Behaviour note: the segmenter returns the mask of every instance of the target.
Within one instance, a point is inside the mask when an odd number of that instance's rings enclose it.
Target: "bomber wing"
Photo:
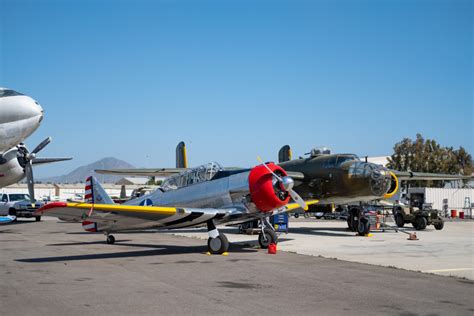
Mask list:
[[[432,173],[412,172],[410,171],[406,172],[391,170],[396,176],[398,179],[403,181],[406,180],[414,180],[412,181],[421,180],[461,180],[470,179],[473,177],[471,176],[458,175],[442,174]]]

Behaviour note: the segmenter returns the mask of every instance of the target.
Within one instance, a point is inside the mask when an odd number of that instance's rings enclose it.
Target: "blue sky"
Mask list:
[[[414,138],[417,132],[446,146],[462,146],[473,153],[473,1],[442,1],[23,1],[0,0],[1,42],[0,86],[12,88],[32,96],[42,104],[46,115],[42,125],[26,142],[31,148],[46,136],[53,136],[53,142],[42,154],[50,156],[74,156],[74,161],[38,168],[36,175],[40,177],[65,173],[80,165],[108,156],[113,156],[143,167],[174,166],[174,148],[181,139],[187,143],[190,164],[195,165],[215,160],[229,166],[246,166],[256,164],[257,153],[267,160],[276,160],[278,148],[289,143],[295,155],[301,155],[316,146],[329,146],[336,152],[353,152],[362,155],[391,155],[394,143],[405,137]]]

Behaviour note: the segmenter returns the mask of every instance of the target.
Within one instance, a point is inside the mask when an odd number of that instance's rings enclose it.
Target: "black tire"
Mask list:
[[[357,232],[360,236],[364,236],[370,233],[370,224],[369,220],[365,217],[361,217],[358,223],[357,228]]]
[[[107,244],[114,244],[115,242],[115,237],[112,235],[108,235],[106,241]]]
[[[220,233],[218,237],[214,238],[209,238],[208,241],[208,249],[209,253],[214,254],[222,254],[228,251],[229,247],[229,243],[227,237],[223,234]]]
[[[265,239],[264,236],[261,232],[259,235],[258,241],[261,248],[263,249],[267,249],[271,242],[272,243],[277,243],[277,236],[275,232],[271,229],[266,228],[265,230],[264,228]]]
[[[347,222],[349,230],[354,232],[357,231],[358,222],[359,222],[358,218],[359,210],[355,208],[351,208],[348,213]]]
[[[299,214],[297,213],[296,214],[295,212],[294,217],[296,220],[299,216]]]
[[[40,222],[41,220],[41,216],[36,216],[35,219],[36,222]]]
[[[395,216],[394,215],[396,225],[400,228],[404,227],[405,222],[404,219],[403,215],[400,213],[396,213]]]
[[[315,216],[316,219],[320,219],[324,216]]]
[[[417,216],[419,217],[416,217],[413,223],[414,228],[417,230],[423,230],[425,229],[427,225],[427,221],[425,217],[421,216]]]
[[[434,225],[435,229],[438,230],[442,230],[444,227],[444,221],[440,218],[438,222],[435,224]]]
[[[11,208],[10,207],[8,214],[8,215],[15,216],[16,216],[17,211],[15,210],[17,209]]]

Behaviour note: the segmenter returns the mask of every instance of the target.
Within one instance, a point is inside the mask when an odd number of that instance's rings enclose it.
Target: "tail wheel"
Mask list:
[[[107,235],[106,243],[109,244],[114,244],[115,242],[115,237],[112,235]]]
[[[258,239],[260,245],[262,249],[267,249],[270,244],[273,243],[277,244],[277,236],[275,232],[271,229],[265,228],[262,234],[261,232]]]
[[[362,217],[362,219],[361,217],[357,226],[357,231],[360,236],[364,236],[370,233],[370,225],[369,221],[366,217]]]
[[[227,237],[223,234],[219,234],[219,236],[215,238],[209,238],[208,241],[208,251],[212,254],[223,254],[223,253],[228,251],[229,247],[229,243]]]
[[[398,213],[396,214],[395,215],[395,222],[397,226],[401,228],[404,227],[404,218],[402,214]]]
[[[414,228],[417,230],[423,230],[425,229],[427,225],[427,221],[425,217],[421,216],[418,216],[413,223]]]

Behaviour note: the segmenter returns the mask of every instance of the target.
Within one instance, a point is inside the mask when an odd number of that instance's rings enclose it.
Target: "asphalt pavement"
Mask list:
[[[89,313],[108,315],[146,315],[169,314],[173,315],[236,314],[347,315],[357,314],[426,315],[473,315],[474,281],[435,275],[280,251],[275,256],[249,245],[232,245],[228,256],[206,256],[206,241],[156,232],[116,234],[117,242],[113,245],[105,244],[103,235],[83,232],[80,224],[64,223],[49,219],[38,223],[26,220],[10,225],[0,226],[0,314],[5,315],[82,315]]]

